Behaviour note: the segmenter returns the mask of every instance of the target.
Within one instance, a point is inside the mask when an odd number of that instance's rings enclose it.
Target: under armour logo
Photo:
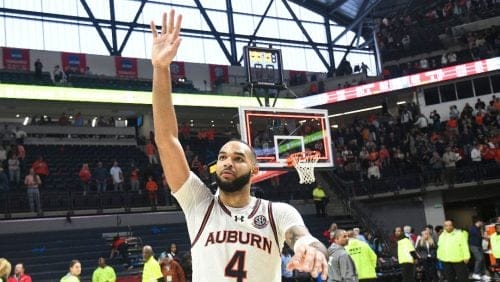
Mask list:
[[[243,216],[239,216],[235,215],[234,218],[234,219],[237,223],[239,221],[243,222],[244,220],[244,216],[242,215]]]

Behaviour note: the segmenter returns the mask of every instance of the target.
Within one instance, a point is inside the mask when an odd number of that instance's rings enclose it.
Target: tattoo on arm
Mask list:
[[[285,234],[285,240],[288,246],[293,250],[296,242],[299,239],[303,236],[307,235],[311,235],[310,234],[306,227],[300,226],[294,226],[290,228],[289,228]],[[320,242],[316,242],[309,245],[324,253],[326,257],[327,255],[327,250],[325,246]]]

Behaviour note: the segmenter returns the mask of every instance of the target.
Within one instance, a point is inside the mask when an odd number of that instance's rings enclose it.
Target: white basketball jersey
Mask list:
[[[191,174],[188,180],[174,195],[178,200],[185,214],[192,245],[191,249],[193,268],[193,282],[207,281],[256,282],[281,282],[281,262],[280,255],[285,232],[289,227],[297,225],[304,226],[303,222],[297,211],[289,205],[278,203],[274,203],[252,197],[249,206],[242,208],[232,208],[224,206],[195,175]]]

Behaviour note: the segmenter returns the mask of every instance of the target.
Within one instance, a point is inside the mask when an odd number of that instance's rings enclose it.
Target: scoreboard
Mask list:
[[[281,87],[283,84],[282,59],[281,54],[281,50],[277,49],[247,46],[246,46],[244,47],[245,65],[247,75],[247,79],[250,84],[262,87],[271,87],[276,86]]]

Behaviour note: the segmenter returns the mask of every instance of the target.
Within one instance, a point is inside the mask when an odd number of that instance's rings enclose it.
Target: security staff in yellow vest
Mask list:
[[[415,282],[415,264],[418,258],[413,244],[408,237],[406,237],[402,231],[401,232],[402,228],[396,228],[395,235],[398,239],[397,243],[397,247],[398,261],[400,265],[402,273],[402,282]]]
[[[348,252],[353,261],[357,271],[358,275],[358,280],[361,282],[377,282],[376,268],[377,260],[377,256],[368,244],[360,240],[355,238],[355,232],[348,232],[350,238],[349,239],[347,246],[345,246],[346,251]]]
[[[316,216],[319,217],[325,217],[326,215],[326,201],[327,197],[325,192],[323,188],[319,185],[313,190],[312,194],[313,198],[316,208]]]
[[[470,259],[470,253],[466,234],[460,230],[454,228],[453,220],[446,220],[444,223],[444,230],[440,236],[438,242],[437,257],[443,264],[443,268],[445,279],[449,282],[468,282],[468,274],[467,265]]]
[[[495,230],[496,232],[490,236],[490,239],[491,251],[496,260],[496,264],[499,265],[500,265],[500,223],[496,223],[495,226]]]

